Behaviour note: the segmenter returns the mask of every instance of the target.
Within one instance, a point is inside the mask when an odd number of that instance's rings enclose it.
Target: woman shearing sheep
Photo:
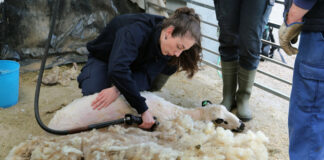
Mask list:
[[[198,69],[198,64],[201,59],[201,38],[200,19],[193,9],[185,7],[177,9],[171,17],[167,18],[160,16],[143,13],[139,14],[129,14],[117,16],[111,20],[100,35],[94,40],[87,44],[87,48],[90,53],[86,64],[78,77],[79,86],[82,90],[83,95],[89,95],[100,92],[92,103],[92,107],[99,110],[108,106],[118,98],[119,94],[122,94],[133,108],[141,115],[143,122],[139,127],[146,129],[150,128],[154,124],[154,120],[145,102],[145,98],[140,95],[140,91],[151,90],[156,88],[161,88],[166,81],[167,77],[178,71],[186,71],[188,74],[188,79],[192,77]]]

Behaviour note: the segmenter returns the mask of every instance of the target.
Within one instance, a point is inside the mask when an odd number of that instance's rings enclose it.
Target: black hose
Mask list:
[[[50,128],[47,127],[42,121],[39,114],[39,106],[38,104],[39,100],[39,96],[42,79],[45,66],[48,52],[51,41],[54,28],[57,15],[59,7],[60,1],[61,0],[56,0],[56,2],[53,10],[52,13],[51,25],[50,28],[47,41],[45,48],[45,52],[42,58],[41,66],[39,72],[38,78],[36,86],[35,96],[34,103],[34,110],[36,119],[40,127],[46,131],[50,133],[61,135],[64,135],[69,134],[69,131],[65,130],[62,131],[58,130],[54,130]]]

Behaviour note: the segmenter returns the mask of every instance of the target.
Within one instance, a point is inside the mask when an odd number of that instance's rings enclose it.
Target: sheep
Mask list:
[[[68,130],[85,126],[97,123],[119,119],[124,117],[125,114],[136,114],[136,110],[129,105],[122,96],[121,96],[109,106],[99,111],[97,110],[93,110],[91,106],[91,102],[96,98],[97,94],[86,96],[75,100],[71,103],[65,107],[55,113],[54,117],[49,121],[48,127],[57,130]],[[149,111],[157,118],[159,122],[163,123],[165,121],[174,119],[182,115],[189,115],[192,119],[200,121],[213,121],[216,126],[220,126],[224,128],[229,129],[236,131],[243,131],[244,125],[235,115],[228,111],[226,109],[224,106],[217,104],[210,104],[204,107],[186,108],[181,107],[177,105],[173,104],[158,96],[151,92],[142,92],[141,95],[146,98],[146,102],[149,107]]]

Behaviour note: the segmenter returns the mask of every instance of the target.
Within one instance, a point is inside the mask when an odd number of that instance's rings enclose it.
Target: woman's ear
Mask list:
[[[174,30],[174,26],[170,26],[166,28],[166,34],[167,36],[171,36]]]

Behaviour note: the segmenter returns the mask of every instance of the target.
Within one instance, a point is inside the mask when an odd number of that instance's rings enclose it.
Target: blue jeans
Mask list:
[[[320,32],[302,32],[300,37],[299,52],[296,58],[294,70],[293,81],[289,110],[288,126],[289,130],[289,152],[291,160],[324,160],[324,34]]]
[[[214,0],[215,5],[216,15],[220,29],[220,33],[219,40],[220,44],[219,51],[221,55],[221,59],[226,62],[235,61],[239,60],[240,66],[248,70],[252,70],[256,69],[259,63],[261,48],[262,43],[261,42],[262,33],[267,22],[274,2],[274,0]]]

